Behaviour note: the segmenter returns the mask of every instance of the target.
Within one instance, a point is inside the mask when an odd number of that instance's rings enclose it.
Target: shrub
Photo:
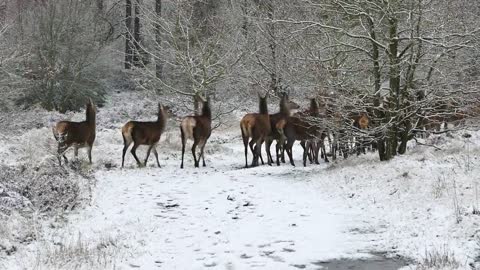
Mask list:
[[[57,110],[61,112],[83,108],[85,101],[90,96],[100,107],[104,101],[105,90],[99,81],[101,74],[101,69],[95,65],[98,57],[102,50],[107,35],[108,29],[104,22],[99,19],[96,8],[96,1],[90,0],[85,1],[79,0],[53,0],[42,4],[34,3],[22,14],[21,35],[21,50],[25,50],[26,57],[21,63],[17,73],[25,79],[25,90],[22,97],[18,99],[17,104],[27,106],[38,104],[49,110]]]

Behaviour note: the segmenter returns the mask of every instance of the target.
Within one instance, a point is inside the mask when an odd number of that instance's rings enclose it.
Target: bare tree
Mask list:
[[[146,50],[157,63],[162,63],[163,72],[161,77],[157,76],[157,68],[147,68],[145,75],[150,78],[155,88],[189,97],[193,101],[196,112],[199,107],[199,102],[207,96],[216,94],[216,87],[223,84],[233,76],[234,69],[242,57],[242,53],[238,47],[237,41],[240,31],[236,26],[229,23],[227,18],[216,17],[209,12],[209,8],[218,6],[192,1],[175,0],[173,1],[162,1],[162,15],[145,10],[143,13],[145,17],[144,21],[152,23],[152,27],[145,27],[146,31],[154,31],[155,38],[152,48]]]
[[[439,104],[444,104],[448,95],[462,90],[457,87],[449,89],[441,85],[450,85],[457,79],[440,72],[450,66],[442,62],[461,54],[466,50],[472,49],[471,43],[478,38],[479,26],[449,27],[438,31],[436,21],[440,18],[445,21],[444,12],[449,10],[446,2],[436,6],[430,1],[419,0],[403,1],[390,0],[386,1],[375,1],[365,0],[359,1],[326,0],[322,1],[301,1],[307,9],[311,10],[310,17],[298,18],[277,18],[274,22],[297,25],[299,31],[316,34],[322,37],[318,45],[313,45],[314,50],[321,50],[324,54],[320,57],[309,57],[324,69],[329,70],[341,68],[340,78],[338,72],[328,72],[321,78],[332,81],[328,85],[336,96],[334,105],[338,110],[359,109],[371,112],[375,127],[370,132],[378,147],[381,161],[391,159],[394,155],[405,153],[407,142],[413,138],[418,130],[418,124],[423,117],[438,110]],[[462,101],[446,102],[450,105],[459,104],[466,105],[466,96],[462,95]],[[458,24],[458,18],[449,17],[447,26]],[[423,93],[424,98],[418,99],[419,92]],[[354,79],[341,80],[347,76]],[[339,67],[331,63],[342,63]],[[311,29],[318,29],[317,34]],[[316,54],[308,52],[310,56]]]

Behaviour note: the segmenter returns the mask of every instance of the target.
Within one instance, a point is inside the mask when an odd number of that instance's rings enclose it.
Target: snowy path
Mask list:
[[[301,179],[308,174],[309,168],[295,168],[293,174],[290,166],[237,169],[239,159],[232,156],[227,160],[210,162],[210,167],[197,169],[189,167],[184,170],[178,169],[177,161],[168,162],[162,169],[152,168],[137,169],[132,167],[128,169],[97,173],[98,186],[95,192],[93,204],[80,215],[72,217],[70,224],[85,236],[98,238],[107,236],[122,239],[122,244],[134,251],[129,259],[121,263],[125,268],[136,267],[143,269],[250,269],[256,267],[263,269],[319,269],[312,262],[344,256],[356,256],[365,243],[346,233],[349,229],[346,224],[353,223],[347,209],[339,209],[338,202],[333,204],[323,198],[321,189],[309,180]]]

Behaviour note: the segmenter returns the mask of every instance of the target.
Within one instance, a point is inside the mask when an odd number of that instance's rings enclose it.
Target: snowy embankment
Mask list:
[[[479,171],[480,132],[472,133],[472,138],[466,139],[457,134],[453,137],[431,137],[441,149],[412,145],[407,154],[386,162],[378,162],[376,154],[369,154],[318,166],[292,167],[288,165],[243,169],[244,158],[239,136],[233,131],[216,132],[207,148],[207,168],[195,169],[189,157],[185,171],[179,169],[179,146],[174,127],[164,137],[159,147],[162,168],[156,168],[153,161],[147,168],[137,169],[129,154],[127,169],[118,168],[122,146],[118,130],[103,129],[99,133],[99,139],[94,151],[96,184],[90,205],[67,216],[66,224],[43,224],[41,238],[5,259],[6,268],[71,269],[77,267],[89,268],[194,269],[249,269],[255,266],[264,269],[288,269],[293,268],[318,269],[314,262],[343,257],[359,257],[378,252],[393,256],[398,255],[410,258],[421,264],[429,264],[433,257],[455,257],[460,269],[466,269],[475,259],[479,242],[477,232],[480,219],[476,194]],[[300,159],[300,149],[296,148],[296,155]]]

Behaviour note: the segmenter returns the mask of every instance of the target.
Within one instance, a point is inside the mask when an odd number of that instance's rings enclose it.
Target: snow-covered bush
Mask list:
[[[63,112],[82,109],[88,98],[92,98],[96,104],[101,105],[104,101],[105,91],[100,81],[102,74],[102,69],[96,67],[96,61],[103,47],[108,30],[105,21],[100,20],[97,15],[95,1],[63,0],[55,0],[40,4],[33,4],[25,9],[21,26],[24,34],[19,39],[23,48],[29,52],[22,63],[20,68],[16,71],[24,80],[23,86],[25,90],[22,97],[18,100],[19,104],[29,105],[38,104],[49,110],[56,110]]]

